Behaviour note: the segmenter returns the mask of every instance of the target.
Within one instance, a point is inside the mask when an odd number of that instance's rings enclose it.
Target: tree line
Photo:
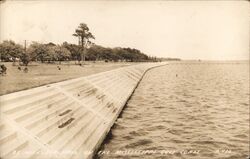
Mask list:
[[[101,60],[106,62],[111,61],[117,62],[118,61],[134,62],[155,61],[160,61],[155,57],[151,57],[143,53],[139,50],[134,48],[125,48],[119,47],[113,48],[109,48],[94,44],[91,40],[95,39],[94,35],[90,31],[89,27],[84,23],[80,23],[78,27],[77,27],[72,35],[78,39],[78,45],[65,42],[59,45],[51,42],[44,44],[36,42],[31,43],[27,49],[26,46],[26,42],[24,48],[22,45],[18,44],[13,41],[9,40],[3,41],[0,45],[0,60],[8,62],[11,61],[15,62],[18,61],[27,66],[31,61],[39,61],[43,63],[45,62],[49,63],[53,63],[57,61],[61,64],[61,61],[78,61],[78,64],[81,64],[81,62],[86,60],[89,61],[97,61]]]
[[[0,57],[1,61],[11,62],[19,61],[26,65],[31,61],[39,61],[42,63],[52,63],[57,62],[61,63],[61,61],[78,61],[79,64],[82,59],[82,48],[78,45],[65,42],[63,44],[59,45],[52,43],[48,43],[44,44],[36,42],[32,42],[27,48],[10,40],[7,40],[0,43]],[[156,59],[151,57],[150,57],[143,53],[139,50],[132,48],[123,48],[119,47],[113,48],[109,48],[98,45],[93,44],[88,48],[86,48],[85,53],[85,61],[113,61],[115,62],[120,61],[135,62],[152,61]]]

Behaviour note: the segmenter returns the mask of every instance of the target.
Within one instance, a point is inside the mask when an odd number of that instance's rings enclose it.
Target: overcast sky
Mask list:
[[[32,41],[61,43],[65,41],[77,44],[77,39],[72,36],[76,27],[82,22],[86,23],[96,38],[95,43],[107,47],[130,47],[139,49],[146,54],[161,57],[178,57],[184,59],[230,60],[249,59],[249,2],[245,1],[179,1],[123,1],[59,1],[53,0],[23,1],[7,1],[1,4],[0,11],[0,40],[13,40],[21,44],[26,39],[29,45]]]

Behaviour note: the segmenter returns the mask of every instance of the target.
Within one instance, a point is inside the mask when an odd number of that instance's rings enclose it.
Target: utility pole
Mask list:
[[[26,54],[26,41],[25,39],[24,46],[24,50]]]

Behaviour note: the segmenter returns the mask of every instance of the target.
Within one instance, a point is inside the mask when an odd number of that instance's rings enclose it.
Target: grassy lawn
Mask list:
[[[18,66],[13,66],[12,63],[6,63],[0,62],[7,67],[7,75],[0,75],[0,95],[6,94],[10,93],[39,86],[47,84],[61,81],[74,78],[85,76],[97,73],[114,69],[121,67],[130,65],[136,63],[131,63],[119,62],[115,63],[109,62],[110,63],[101,62],[92,63],[94,62],[88,62],[83,66],[76,65],[72,63],[62,63],[61,65],[53,64],[44,64],[38,63],[32,62],[34,63],[29,64],[27,73],[23,72],[24,66],[21,66],[22,70],[18,70]],[[58,66],[62,69],[60,71],[57,66]]]

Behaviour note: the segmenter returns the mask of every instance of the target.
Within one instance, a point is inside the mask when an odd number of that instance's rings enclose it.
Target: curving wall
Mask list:
[[[93,75],[43,86],[27,90],[9,94],[0,97],[0,109],[1,113],[0,132],[0,159],[11,158],[39,159],[40,158],[77,159],[92,158],[95,152],[101,144],[107,134],[129,98],[144,74],[148,69],[166,64],[164,63],[145,63],[121,68]]]

